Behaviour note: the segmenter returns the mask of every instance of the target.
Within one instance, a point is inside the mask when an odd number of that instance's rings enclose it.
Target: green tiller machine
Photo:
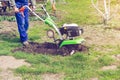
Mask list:
[[[47,16],[48,17],[44,17],[46,18],[44,19],[37,14],[36,15],[35,11],[31,10],[32,9],[27,6],[24,6],[24,8],[28,8],[34,15],[46,24],[51,27],[52,27],[52,29],[47,31],[47,35],[49,38],[53,38],[55,43],[57,44],[60,49],[63,49],[61,50],[65,52],[63,53],[64,55],[71,54],[71,55],[75,52],[74,48],[79,45],[83,44],[81,43],[85,41],[84,39],[79,36],[83,33],[83,29],[78,26],[78,25],[74,23],[70,24],[63,24],[61,28],[57,28],[57,27],[54,21],[53,21],[43,5],[41,5],[42,10],[44,11]],[[55,31],[58,35],[56,39],[55,37]],[[68,51],[65,49],[69,49],[69,50]],[[69,48],[73,48],[73,49],[71,49]]]

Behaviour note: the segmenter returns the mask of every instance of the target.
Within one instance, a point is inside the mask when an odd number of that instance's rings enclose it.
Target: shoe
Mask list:
[[[24,41],[23,44],[24,46],[28,46],[29,44],[29,42],[28,41]]]

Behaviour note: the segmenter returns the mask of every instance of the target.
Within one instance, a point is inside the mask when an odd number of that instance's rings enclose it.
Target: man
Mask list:
[[[18,29],[20,37],[20,41],[24,44],[23,45],[27,46],[29,44],[28,40],[28,36],[27,31],[29,27],[29,18],[28,20],[29,16],[29,11],[26,7],[23,11],[20,11],[21,8],[26,5],[28,6],[29,4],[28,0],[10,0],[12,5],[15,12],[15,17],[16,17]],[[32,3],[32,8],[35,8],[35,0],[30,0],[31,5]]]
[[[0,4],[1,12],[6,12],[7,8],[7,4],[8,0],[0,0]]]

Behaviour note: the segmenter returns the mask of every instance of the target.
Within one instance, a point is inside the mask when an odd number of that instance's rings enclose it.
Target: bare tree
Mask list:
[[[97,7],[99,6],[95,4],[94,0],[91,0],[91,2],[93,6],[100,14],[103,18],[104,22],[104,24],[107,24],[107,22],[110,18],[110,0],[103,0],[103,3],[104,11],[101,10]],[[99,0],[97,0],[97,4],[99,4],[98,1]]]

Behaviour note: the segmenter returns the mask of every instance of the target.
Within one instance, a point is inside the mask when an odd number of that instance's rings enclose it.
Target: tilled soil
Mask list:
[[[59,46],[57,44],[53,43],[46,42],[44,43],[30,42],[31,43],[27,46],[24,46],[16,48],[17,49],[12,50],[12,52],[21,51],[29,53],[38,54],[46,54],[50,55],[48,54],[53,55],[63,55],[61,56],[71,55],[76,52],[79,52],[88,51],[88,47],[81,45],[68,45],[61,48],[59,48]]]

